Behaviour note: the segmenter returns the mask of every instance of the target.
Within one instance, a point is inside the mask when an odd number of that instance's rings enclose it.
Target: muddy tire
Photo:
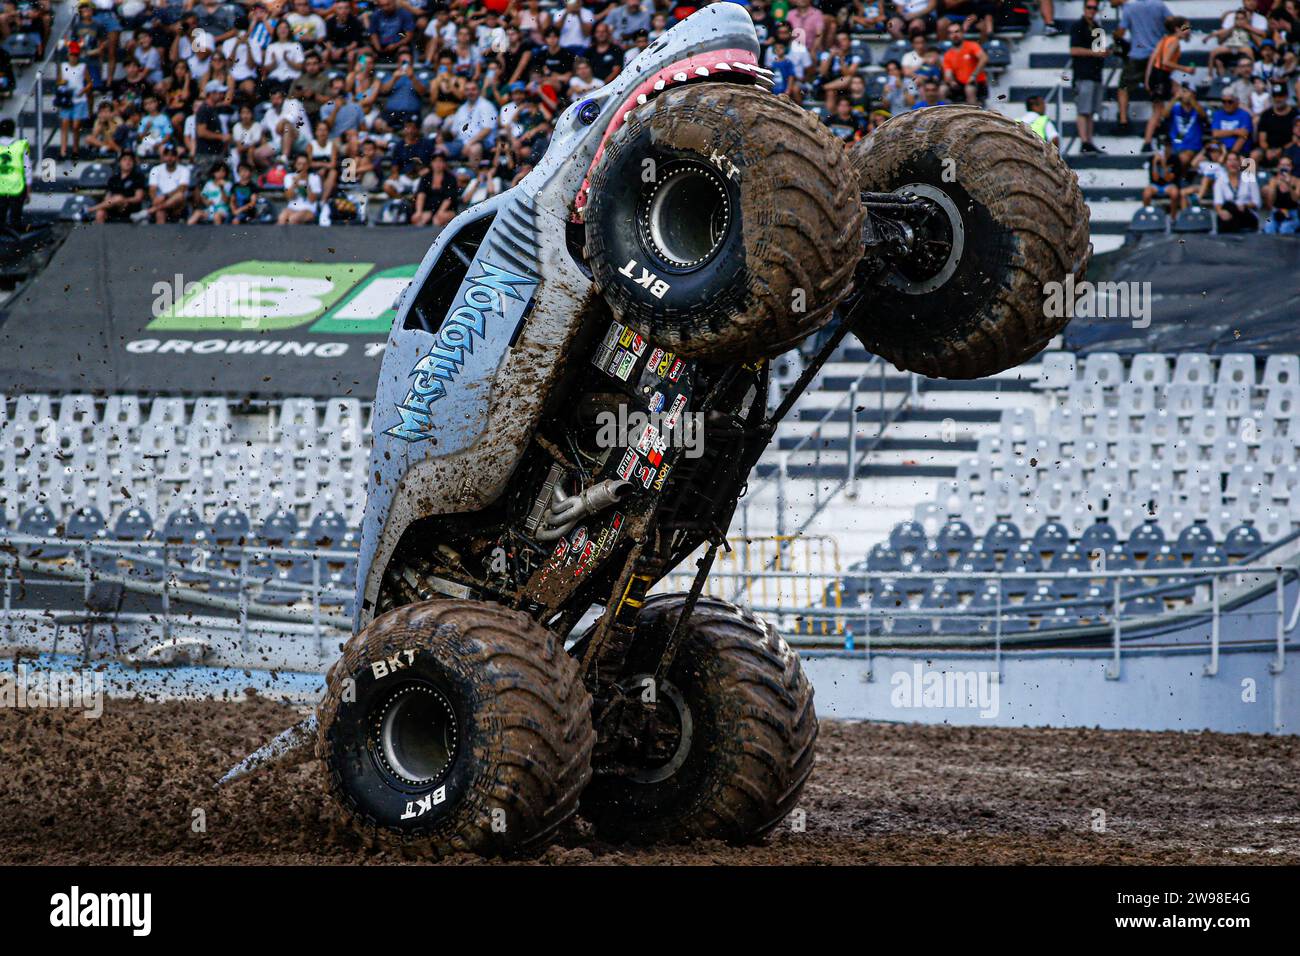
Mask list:
[[[597,284],[614,313],[649,339],[685,356],[718,361],[739,361],[779,355],[825,324],[837,303],[849,292],[860,248],[861,214],[856,181],[844,147],[815,118],[788,100],[754,87],[704,81],[668,90],[639,109],[612,135],[592,177],[587,208],[585,253]]]
[[[673,843],[699,839],[720,839],[740,843],[756,841],[777,826],[794,807],[812,767],[818,726],[813,705],[813,693],[796,654],[770,626],[728,602],[702,597],[694,609],[665,685],[657,687],[659,705],[677,736],[655,761],[635,764],[635,776],[626,775],[631,765],[623,761],[616,776],[601,764],[582,798],[580,813],[593,824],[599,837],[614,842]],[[685,594],[653,596],[645,604],[632,653],[631,686],[641,688],[640,672],[653,673],[655,661],[685,602]]]
[[[561,640],[527,615],[491,603],[461,600],[435,600],[401,607],[381,616],[347,643],[342,658],[329,671],[325,698],[320,705],[316,751],[330,792],[359,827],[387,836],[425,841],[438,856],[463,850],[486,855],[521,853],[540,848],[574,811],[591,774],[590,761],[594,740],[589,697]]]
[[[944,226],[957,235],[953,253],[940,267],[908,276],[898,269],[864,293],[849,325],[867,348],[903,369],[934,377],[966,379],[990,375],[1023,362],[1039,352],[1068,323],[1068,316],[1050,317],[1044,307],[1046,283],[1083,279],[1090,254],[1088,212],[1076,177],[1054,149],[1020,123],[991,111],[965,106],[932,107],[895,116],[849,151],[863,191],[881,192],[912,191],[936,200],[961,227]]]

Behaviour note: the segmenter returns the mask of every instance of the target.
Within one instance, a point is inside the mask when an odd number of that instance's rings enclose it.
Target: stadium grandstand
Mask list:
[[[180,173],[156,173],[177,197],[162,213],[166,221],[406,224],[441,225],[460,209],[509,187],[545,149],[551,119],[571,98],[600,85],[691,6],[590,4],[571,15],[554,3],[468,5],[346,3],[55,3],[42,0],[0,16],[0,111],[16,119],[38,157],[55,161],[38,171],[27,213],[34,222],[159,219],[148,176],[172,145]],[[891,114],[932,102],[978,102],[1032,123],[1031,98],[1085,187],[1096,251],[1109,251],[1129,236],[1252,228],[1295,229],[1296,59],[1293,6],[1249,1],[1248,26],[1234,29],[1235,7],[1220,0],[1058,1],[1051,26],[1019,2],[925,4],[931,11],[911,18],[904,3],[770,4],[750,3],[780,93],[800,99],[846,141],[862,137]],[[1152,108],[1138,75],[1152,23],[1171,13],[1189,20],[1171,102],[1160,106],[1164,120],[1147,133]],[[1253,224],[1224,220],[1213,189],[1233,152],[1245,160],[1247,178],[1258,184]],[[1083,93],[1093,112],[1081,138],[1075,98],[1092,70],[1101,78]],[[58,106],[59,89],[82,84],[73,106]],[[371,36],[403,36],[376,53]],[[138,161],[122,178],[118,160],[128,152]],[[1096,57],[1073,55],[1086,34]],[[1116,32],[1126,5],[1136,23]],[[211,170],[224,165],[225,182],[212,183]],[[145,194],[112,192],[140,182]],[[297,155],[307,156],[307,169],[294,170]]]
[[[1162,644],[1171,630],[1219,655],[1222,619],[1235,614],[1243,645],[1284,649],[1298,584],[1291,558],[1300,529],[1300,361],[1292,350],[1169,343],[1139,348],[1058,340],[1038,359],[985,380],[948,382],[899,372],[848,339],[783,424],[749,483],[711,589],[768,613],[797,643],[830,651],[896,647],[1082,646],[1120,657],[1120,642]],[[39,0],[0,12],[0,109],[34,145],[35,170],[24,218],[46,249],[9,256],[0,271],[1,310],[18,303],[9,324],[63,314],[50,273],[96,256],[124,278],[132,262],[198,252],[221,227],[282,224],[303,238],[249,230],[236,257],[275,258],[259,241],[305,263],[338,245],[364,249],[398,291],[438,229],[456,213],[516,183],[545,150],[553,115],[598,85],[690,8],[649,2],[464,4],[348,0],[254,3]],[[6,635],[11,643],[47,648],[66,626],[113,622],[149,654],[167,637],[226,629],[227,643],[203,636],[201,654],[246,666],[323,668],[350,622],[378,351],[352,347],[346,370],[315,381],[311,370],[271,376],[227,343],[220,374],[202,362],[201,341],[152,333],[127,342],[133,373],[87,367],[43,386],[29,375],[0,402],[0,525],[10,536],[4,583]],[[780,94],[795,97],[850,143],[901,111],[968,100],[1023,120],[1061,148],[1085,189],[1098,254],[1156,234],[1204,234],[1203,259],[1224,239],[1220,179],[1241,193],[1240,176],[1157,123],[1149,148],[1143,137],[1152,108],[1141,88],[1119,101],[1126,65],[1112,38],[1126,7],[1140,3],[1191,19],[1187,93],[1206,145],[1234,120],[1223,93],[1252,88],[1252,133],[1266,110],[1293,110],[1297,94],[1295,0],[1261,13],[1247,0],[1248,56],[1224,0],[1059,0],[1053,4],[821,2],[749,2]],[[1300,192],[1276,186],[1300,144],[1251,141],[1237,152],[1257,189],[1256,229],[1294,213]],[[384,302],[367,314],[358,288],[339,289],[319,323],[362,322],[381,348],[395,288],[375,286]],[[1091,139],[1080,138],[1077,40],[1086,33],[1101,65]],[[775,362],[773,405],[806,360],[796,351]],[[169,349],[180,357],[165,376],[143,362]]]

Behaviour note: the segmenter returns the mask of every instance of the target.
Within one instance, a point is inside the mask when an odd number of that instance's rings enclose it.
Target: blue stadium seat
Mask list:
[[[868,580],[865,575],[868,569],[864,560],[849,566],[839,584],[841,606],[855,607],[859,605],[863,596],[868,592]],[[833,606],[833,595],[826,600],[827,606]],[[828,594],[832,586],[828,586]]]
[[[294,559],[293,561],[277,563],[271,578],[262,587],[255,599],[261,603],[279,606],[293,605],[301,600],[310,600],[310,594],[298,588],[285,586],[289,584],[311,584],[311,563],[305,559]]]
[[[1052,572],[1070,572],[1085,573],[1091,570],[1091,565],[1087,556],[1074,545],[1068,545],[1052,556],[1048,569]]]
[[[165,520],[161,535],[163,540],[168,546],[169,565],[180,565],[179,577],[182,582],[197,583],[206,581],[206,551],[202,548],[210,541],[207,527],[197,509],[186,507],[172,512]]]
[[[1091,585],[1083,576],[1072,576],[1067,578],[1053,579],[1050,585],[1053,597],[1060,600],[1072,600],[1082,597],[1088,590]]]
[[[103,538],[107,536],[105,519],[98,509],[90,506],[83,506],[75,511],[68,519],[66,530],[67,537],[79,540],[89,540]]]
[[[349,530],[346,520],[342,514],[332,510],[319,513],[314,518],[307,532],[305,543],[308,548],[327,549],[338,547],[349,534]]]
[[[968,549],[957,561],[954,570],[962,574],[975,574],[992,572],[997,570],[995,555],[978,544]]]
[[[1116,545],[1111,547],[1105,554],[1101,569],[1108,571],[1115,571],[1135,569],[1138,565],[1132,554],[1127,551],[1124,545]]]
[[[928,550],[921,553],[913,564],[913,569],[920,572],[931,573],[944,573],[950,570],[949,560],[946,553],[936,550]]]
[[[870,571],[877,573],[900,572],[903,568],[900,555],[886,543],[882,542],[873,547],[867,559],[867,566]]]
[[[65,535],[70,539],[93,542],[105,540],[109,537],[102,513],[96,508],[91,506],[83,506],[75,511],[68,519]],[[89,563],[93,570],[103,573],[114,573],[118,570],[116,554],[110,551],[92,550]]]
[[[886,47],[880,61],[883,65],[891,60],[897,60],[901,65],[903,58],[911,51],[911,44],[906,40],[898,39],[889,43]]]
[[[940,530],[936,538],[936,549],[949,554],[959,554],[968,548],[974,541],[974,536],[970,526],[963,521],[957,520],[950,520]]]
[[[34,61],[40,52],[40,36],[36,33],[14,33],[7,37],[0,44],[16,64]]]
[[[983,47],[987,56],[987,66],[995,68],[1007,68],[1011,62],[1011,53],[1009,45],[1002,38],[991,37]]]
[[[1159,589],[1161,597],[1165,599],[1179,599],[1192,598],[1195,588],[1183,577],[1162,576],[1155,579],[1148,579],[1148,585]],[[1144,568],[1150,570],[1172,570],[1181,569],[1184,565],[1183,560],[1172,545],[1164,544],[1147,556]]]
[[[1125,551],[1135,559],[1139,564],[1145,561],[1146,557],[1165,543],[1165,535],[1163,529],[1157,524],[1153,522],[1145,522],[1132,531],[1125,545]]]
[[[1014,523],[1007,521],[998,521],[989,527],[984,537],[984,548],[993,553],[1002,553],[1012,550],[1020,544],[1022,539],[1021,531]]]
[[[1162,207],[1149,205],[1141,208],[1133,215],[1127,229],[1127,237],[1136,241],[1145,235],[1158,234],[1164,235],[1169,230],[1169,218],[1167,213]]]
[[[1190,563],[1194,567],[1212,568],[1225,566],[1229,563],[1226,553],[1217,545],[1211,544],[1200,548],[1193,552]]]
[[[1027,573],[1037,573],[1043,571],[1043,563],[1041,558],[1030,542],[1023,542],[1016,549],[1008,554],[1004,560],[1002,570],[1008,573],[1022,574]]]
[[[1049,522],[1040,526],[1035,532],[1032,539],[1034,549],[1044,561],[1050,561],[1055,554],[1068,546],[1070,542],[1069,530],[1062,524],[1058,522]]]
[[[146,510],[132,507],[123,511],[119,515],[113,526],[112,533],[113,538],[120,541],[144,541],[153,534],[153,519]]]
[[[916,521],[905,521],[896,525],[890,534],[889,541],[890,547],[901,555],[909,551],[918,553],[928,548],[928,543],[924,528]]]
[[[1173,222],[1171,231],[1176,234],[1187,234],[1191,233],[1206,234],[1215,231],[1215,216],[1209,209],[1199,206],[1192,206],[1183,210]]]
[[[19,534],[40,537],[61,537],[58,517],[47,505],[39,504],[27,508],[20,514],[16,529]],[[65,557],[70,552],[67,547],[52,545],[24,545],[19,549],[21,554],[27,557],[39,559],[53,559]]]
[[[59,212],[59,220],[66,222],[80,222],[87,221],[93,218],[93,214],[89,211],[94,202],[90,196],[79,194],[70,195],[65,199]]]
[[[872,601],[871,606],[872,612],[870,634],[892,633],[894,627],[901,619],[888,617],[890,611],[908,607],[906,596],[891,585],[886,584]],[[886,626],[886,619],[891,623]]]
[[[1124,618],[1135,617],[1153,616],[1163,613],[1164,607],[1160,600],[1154,596],[1148,595],[1126,600],[1121,607]]]
[[[77,188],[81,190],[100,190],[105,188],[114,171],[112,166],[107,163],[95,162],[87,165],[81,172],[78,179]]]
[[[133,507],[120,513],[113,526],[112,537],[118,541],[143,542],[152,538],[154,534],[153,518],[144,509]],[[143,551],[136,550],[123,553],[122,560],[126,562],[126,571],[129,576],[148,581],[157,581],[163,578],[162,566],[153,562],[161,562],[161,552],[154,547]]]
[[[1091,555],[1094,551],[1109,552],[1118,542],[1118,534],[1112,525],[1106,523],[1098,522],[1085,529],[1078,542],[1079,550],[1086,555]]]
[[[1263,547],[1263,540],[1258,530],[1251,526],[1242,524],[1231,529],[1225,537],[1222,547],[1231,562],[1240,562],[1252,553]]]
[[[1184,562],[1190,562],[1194,554],[1215,544],[1213,533],[1204,525],[1198,524],[1186,526],[1179,534],[1174,548]]]
[[[211,540],[219,547],[236,547],[246,543],[251,536],[251,522],[247,514],[238,508],[230,507],[219,512],[214,519],[211,531]]]
[[[293,513],[282,509],[274,512],[263,521],[258,533],[258,539],[268,547],[286,547],[297,535],[299,531],[299,523]]]
[[[378,219],[378,225],[404,225],[410,222],[410,204],[403,199],[390,199],[382,205]]]
[[[1002,582],[1004,600],[1009,603],[1027,601],[1038,585],[1035,579],[1026,574],[1022,577],[1003,577]]]

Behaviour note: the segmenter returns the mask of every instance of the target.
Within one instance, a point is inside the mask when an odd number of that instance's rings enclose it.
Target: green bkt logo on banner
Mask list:
[[[188,283],[178,274],[171,283],[160,281],[153,285],[153,317],[147,330],[170,331],[271,331],[297,328],[314,321],[309,333],[385,334],[393,321],[395,301],[418,269],[416,264],[389,268],[367,276],[375,263],[310,263],[251,260],[236,263]]]

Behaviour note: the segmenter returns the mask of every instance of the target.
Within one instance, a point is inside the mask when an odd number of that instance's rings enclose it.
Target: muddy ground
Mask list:
[[[576,821],[539,860],[544,863],[811,863],[1300,863],[1300,738],[1063,730],[978,729],[823,722],[815,771],[804,794],[805,830],[796,833],[788,822],[761,847],[739,848],[716,844],[637,850],[600,844]],[[419,851],[378,848],[349,828],[318,788],[314,765],[279,769],[216,793],[210,784],[234,761],[297,718],[291,709],[261,698],[240,703],[107,701],[103,718],[89,721],[75,711],[0,710],[0,863],[351,863],[420,861]],[[207,833],[193,833],[194,810],[203,809]],[[1093,829],[1104,813],[1104,833]]]

